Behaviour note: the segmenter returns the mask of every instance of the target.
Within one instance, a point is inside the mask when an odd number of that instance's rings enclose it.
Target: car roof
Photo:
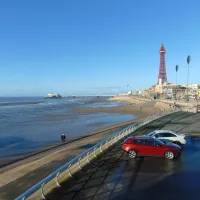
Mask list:
[[[153,139],[151,137],[147,136],[133,136],[128,138],[135,139],[151,139],[149,138]]]
[[[153,133],[162,133],[166,132],[175,133],[173,131],[169,130],[157,130],[150,132]],[[149,134],[150,134],[150,133],[149,132]]]

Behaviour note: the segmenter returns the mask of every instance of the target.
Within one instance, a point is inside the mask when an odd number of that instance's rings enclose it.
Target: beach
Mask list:
[[[97,106],[110,107],[121,105],[121,103],[114,101],[110,102],[105,99],[97,99],[93,98],[77,99],[70,98],[56,99],[30,98],[9,98],[11,99],[0,98],[0,144],[1,148],[0,157],[0,168],[4,159],[8,159],[15,158],[22,155],[33,152],[45,147],[53,145],[60,142],[60,138],[61,134],[65,134],[68,141],[69,140],[84,135],[82,134],[93,132],[93,131],[135,118],[137,116],[130,114],[124,114],[119,116],[117,113],[73,113],[71,110],[80,108]]]
[[[100,136],[100,140],[113,133],[112,129],[113,130],[122,128],[127,125],[131,124],[141,119],[157,113],[163,111],[163,105],[156,106],[156,102],[152,101],[151,102],[142,100],[137,100],[131,97],[120,97],[116,96],[107,100],[112,101],[126,102],[126,104],[123,104],[119,106],[107,107],[83,107],[76,109],[72,109],[72,112],[75,113],[81,114],[85,113],[89,114],[98,113],[114,113],[118,115],[119,116],[122,114],[129,114],[133,115],[132,119],[109,126],[105,126],[104,122],[101,124],[105,127],[94,130],[96,131],[87,132],[78,136],[73,137],[71,138],[67,138],[66,142],[64,143],[56,142],[53,144],[48,145],[41,147],[37,150],[26,154],[15,157],[12,157],[4,160],[1,164],[0,168],[9,165],[7,164],[15,163],[19,160],[23,160],[24,163],[27,157],[28,158],[36,156],[34,155],[39,155],[40,153],[44,153],[49,150],[58,148],[59,147],[63,148],[67,143],[68,147],[72,146],[74,150],[73,142],[76,141],[80,141],[85,139],[86,138],[95,138],[97,134],[99,138],[99,134]],[[95,124],[91,124],[88,126],[95,126],[93,125]],[[109,132],[105,135],[104,132]],[[97,123],[95,125],[99,125],[98,124],[98,121]],[[5,171],[3,170],[1,169],[1,171]],[[111,130],[110,132],[108,131]]]
[[[132,114],[137,116],[138,117],[131,121],[133,121],[133,122],[145,117],[149,116],[154,114],[168,109],[170,107],[164,103],[152,101],[138,100],[131,97],[118,96],[108,99],[110,101],[120,101],[127,102],[127,104],[119,106],[111,107],[107,108],[103,107],[95,107],[85,108],[73,109],[72,111],[76,113],[109,113],[128,114]]]
[[[163,107],[155,107],[156,102],[152,101],[144,101],[136,100],[131,97],[115,97],[108,100],[111,101],[122,101],[127,103],[119,106],[109,107],[88,107],[73,109],[72,112],[77,113],[105,113],[128,114],[137,115],[133,119],[120,123],[110,126],[102,128],[96,130],[71,139],[63,143],[59,142],[49,146],[41,148],[35,155],[31,154],[26,157],[22,156],[19,160],[4,166],[5,167],[0,168],[0,187],[11,184],[16,184],[15,181],[19,180],[23,180],[23,176],[26,180],[30,173],[33,180],[29,186],[36,184],[41,178],[43,178],[55,170],[55,163],[57,163],[56,168],[62,167],[63,162],[67,162],[81,153],[94,145],[103,139],[133,123],[141,119],[159,112],[162,111]],[[38,177],[39,171],[45,167],[49,167],[47,171]],[[38,173],[31,174],[36,169]],[[26,186],[23,187],[26,189]],[[35,178],[32,177],[35,176]]]

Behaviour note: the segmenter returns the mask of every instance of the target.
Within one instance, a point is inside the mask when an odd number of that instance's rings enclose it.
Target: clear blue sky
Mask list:
[[[110,94],[127,91],[147,88],[156,83],[157,81],[159,62],[159,49],[163,40],[167,52],[166,57],[167,73],[169,82],[175,82],[175,65],[179,64],[178,83],[182,84],[186,83],[187,71],[187,66],[186,59],[188,54],[191,54],[190,83],[200,83],[200,1],[196,0],[185,1],[183,0],[113,0],[43,0],[1,0],[0,6],[0,96],[43,96],[50,92],[58,92],[64,95],[71,94]]]

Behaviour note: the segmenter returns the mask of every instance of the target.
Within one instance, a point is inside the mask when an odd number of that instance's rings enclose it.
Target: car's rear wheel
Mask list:
[[[174,153],[171,151],[166,151],[165,154],[165,158],[170,160],[174,158]]]
[[[133,159],[136,158],[137,154],[135,150],[129,150],[128,153],[129,157]]]

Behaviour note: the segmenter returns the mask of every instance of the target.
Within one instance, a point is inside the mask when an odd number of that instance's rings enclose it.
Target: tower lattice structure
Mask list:
[[[165,61],[165,55],[166,51],[164,47],[163,42],[160,49],[160,64],[159,69],[158,82],[159,84],[159,79],[161,79],[161,83],[164,84],[162,83],[167,82],[166,66]]]

